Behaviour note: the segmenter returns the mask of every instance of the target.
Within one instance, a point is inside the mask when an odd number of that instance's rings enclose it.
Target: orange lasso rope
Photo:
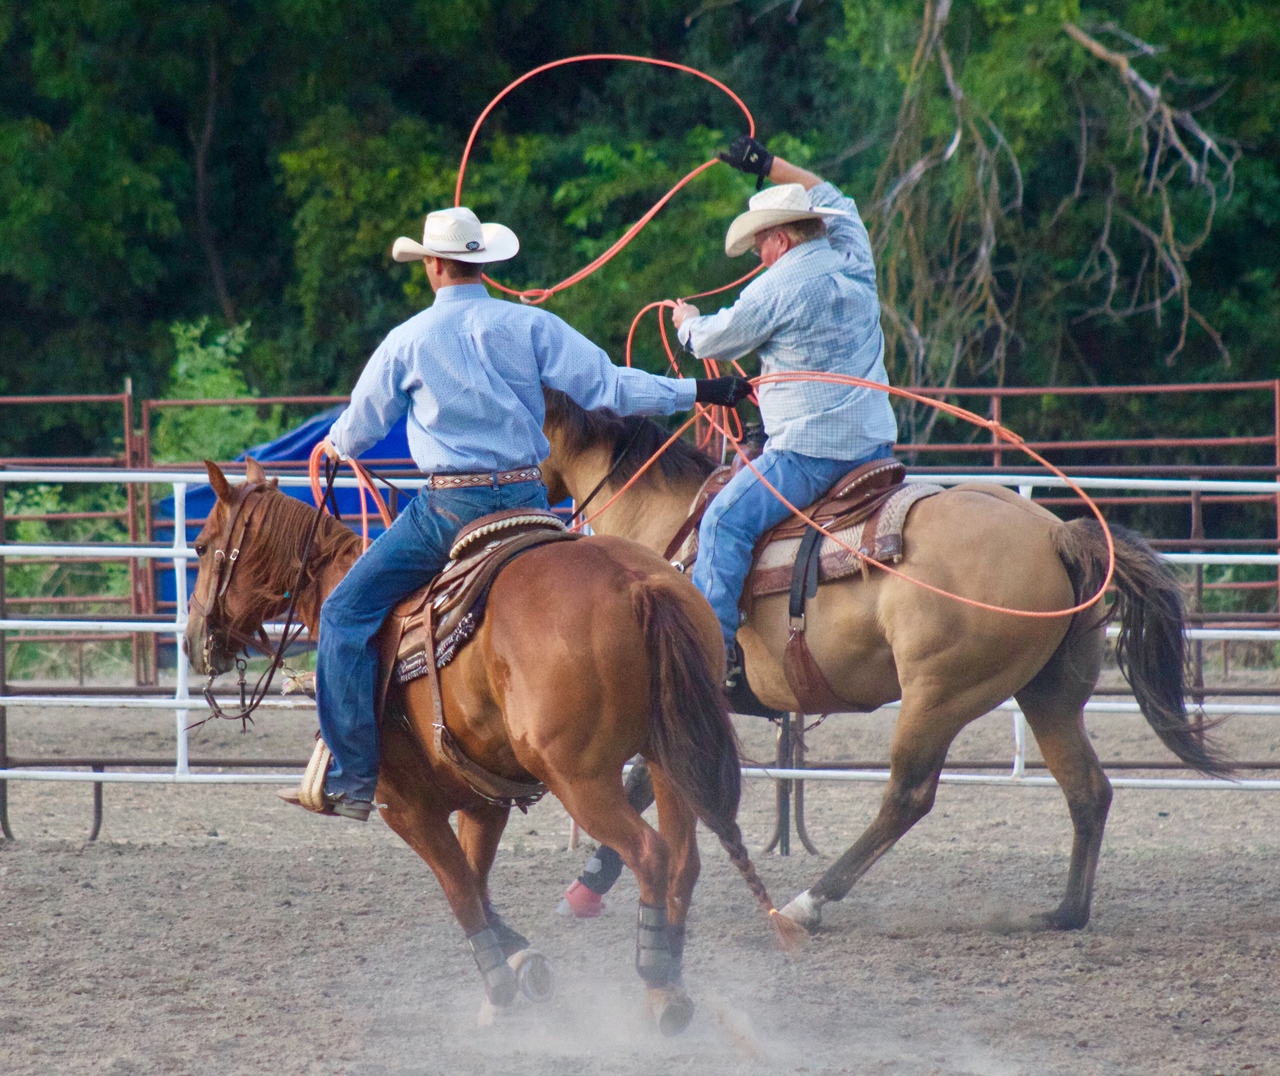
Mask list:
[[[351,459],[347,461],[356,475],[360,498],[363,547],[362,552],[369,548],[369,516],[366,493],[371,496],[385,528],[389,528],[393,522],[388,508],[372,477],[358,460]],[[323,442],[314,445],[309,458],[308,471],[314,501],[318,509],[325,507],[324,495],[320,479],[320,471],[321,461],[324,457]]]
[[[519,86],[540,74],[559,67],[582,62],[603,61],[626,61],[673,69],[699,78],[713,85],[733,100],[748,121],[748,134],[755,134],[754,118],[741,98],[722,82],[696,69],[676,62],[626,54],[584,54],[565,58],[542,65],[515,79],[490,101],[474,124],[462,153],[455,190],[455,205],[460,207],[467,163],[481,126],[499,102]],[[676,193],[700,174],[719,162],[719,158],[713,158],[692,170],[683,177],[613,244],[594,260],[562,281],[548,288],[518,290],[505,287],[486,275],[484,279],[490,285],[529,304],[541,304],[555,294],[581,281],[605,264],[630,243]]]
[[[1108,549],[1107,573],[1097,592],[1088,600],[1062,610],[1035,611],[1006,608],[957,595],[914,578],[856,550],[789,501],[763,475],[741,449],[742,424],[736,411],[731,411],[737,434],[729,428],[727,409],[695,405],[695,411],[609,499],[573,529],[581,529],[609,509],[687,429],[705,420],[707,432],[696,437],[701,448],[709,444],[712,430],[719,432],[768,490],[798,518],[847,551],[885,573],[968,606],[1026,618],[1056,618],[1083,612],[1101,600],[1113,577],[1116,564],[1114,539],[1099,506],[1072,478],[1027,445],[1021,437],[1003,425],[945,401],[928,398],[908,390],[848,375],[822,372],[791,372],[765,375],[751,379],[754,386],[801,380],[857,387],[884,392],[928,406],[985,429],[1020,450],[1062,480],[1087,505],[1103,529]],[[671,61],[624,54],[584,54],[541,65],[510,83],[487,105],[472,128],[461,158],[455,192],[455,205],[460,205],[467,163],[480,128],[498,103],[521,84],[548,70],[575,63],[606,60],[643,63],[689,73],[717,87],[734,101],[748,121],[748,134],[755,135],[754,119],[743,101],[725,84],[699,70]],[[485,276],[487,284],[528,304],[540,304],[598,270],[631,242],[680,189],[719,161],[715,157],[689,172],[603,253],[581,269],[549,288],[511,289]],[[632,347],[638,324],[647,311],[657,309],[662,343],[675,375],[683,377],[668,339],[663,311],[677,306],[673,300],[661,300],[645,305],[634,318],[626,339],[626,365],[631,366]],[[766,267],[762,264],[732,283],[688,297],[698,298],[726,291],[746,282]],[[367,515],[364,504],[364,484],[372,491],[385,520],[390,520],[370,477],[363,475],[361,487],[362,519],[367,533]],[[313,452],[312,483],[319,502],[318,462]],[[709,377],[719,376],[719,363],[702,359]],[[736,360],[732,365],[740,375],[746,375]],[[352,460],[359,478],[363,470]]]

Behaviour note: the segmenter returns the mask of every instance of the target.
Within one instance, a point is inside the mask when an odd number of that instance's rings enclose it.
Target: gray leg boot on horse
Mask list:
[[[676,938],[668,924],[665,907],[650,907],[642,901],[638,904],[636,970],[648,988],[649,1011],[663,1036],[672,1036],[684,1030],[691,1021],[694,1007],[681,982],[684,929],[682,924]]]

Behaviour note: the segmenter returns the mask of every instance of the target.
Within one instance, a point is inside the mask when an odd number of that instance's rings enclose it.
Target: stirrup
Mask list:
[[[318,734],[312,756],[306,768],[301,785],[297,789],[277,790],[278,797],[285,801],[302,807],[315,813],[330,814],[334,812],[324,793],[324,781],[332,759],[332,754],[322,738]]]

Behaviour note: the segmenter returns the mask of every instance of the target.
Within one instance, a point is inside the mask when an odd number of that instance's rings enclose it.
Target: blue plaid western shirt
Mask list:
[[[851,217],[825,217],[827,235],[789,250],[775,264],[745,287],[735,304],[716,313],[687,319],[680,328],[679,339],[696,357],[728,361],[758,350],[762,374],[799,371],[835,372],[887,384],[875,269],[868,235],[853,200],[825,181],[808,191],[813,205],[848,211]],[[761,386],[758,395],[769,447],[818,458],[853,461],[897,440],[897,424],[887,393],[867,388],[797,381]]]
[[[384,437],[398,419],[408,412],[408,444],[415,463],[423,473],[493,473],[537,465],[548,456],[550,446],[541,429],[545,415],[542,385],[563,391],[585,409],[609,408],[620,414],[666,414],[694,407],[695,381],[659,377],[640,370],[615,366],[605,352],[556,316],[541,309],[492,298],[482,283],[442,287],[431,306],[391,331],[367,363],[353,391],[350,404],[332,426],[329,438],[344,458],[357,457]]]

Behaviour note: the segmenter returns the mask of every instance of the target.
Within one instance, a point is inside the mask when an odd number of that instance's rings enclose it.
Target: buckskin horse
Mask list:
[[[786,942],[797,927],[777,914],[749,859],[736,820],[741,785],[737,745],[718,684],[723,658],[718,626],[702,596],[660,557],[636,543],[611,537],[594,537],[533,548],[507,564],[493,581],[482,626],[439,675],[445,725],[458,749],[490,774],[514,782],[542,781],[587,834],[616,848],[637,877],[640,893],[636,964],[660,1030],[671,1035],[687,1026],[694,1008],[680,981],[685,921],[700,866],[694,828],[699,817],[713,831]],[[315,637],[322,602],[360,553],[360,540],[343,524],[282,494],[251,459],[244,484],[233,487],[214,463],[206,464],[217,501],[195,544],[200,563],[184,645],[197,674],[227,671],[240,648],[269,620],[284,615],[293,591],[298,615]],[[423,858],[434,873],[468,937],[491,928],[514,965],[530,943],[504,923],[490,902],[488,880],[510,809],[478,794],[440,754],[429,677],[392,687],[380,730],[379,802],[385,822]],[[624,763],[638,752],[649,760],[661,831],[656,833],[628,804],[621,781]],[[482,970],[489,1006],[510,1005],[520,987],[513,967],[497,961]],[[528,995],[546,996],[545,967]],[[300,579],[308,530],[318,527]]]
[[[822,906],[837,900],[931,808],[948,748],[961,728],[1011,697],[1017,699],[1050,771],[1064,793],[1075,830],[1066,891],[1057,909],[1031,917],[1028,927],[1073,930],[1085,926],[1112,789],[1083,728],[1083,708],[1100,675],[1107,613],[1099,606],[1070,617],[1031,619],[974,608],[914,585],[913,578],[955,595],[1010,609],[1041,611],[1070,608],[1095,594],[1105,577],[1108,558],[1104,534],[1094,521],[1066,522],[1001,486],[969,484],[917,501],[906,516],[900,578],[872,569],[818,586],[805,614],[807,647],[845,711],[867,712],[901,699],[891,747],[889,780],[878,815],[852,847],[780,913],[812,931],[820,925]],[[545,429],[552,450],[542,469],[553,502],[569,495],[580,501],[592,491],[606,509],[591,519],[593,533],[632,538],[661,553],[671,543],[715,464],[687,441],[678,440],[632,485],[614,497],[668,439],[668,433],[651,420],[584,411],[562,394],[549,391]],[[1183,690],[1183,612],[1176,580],[1140,536],[1113,526],[1120,625],[1117,656],[1143,713],[1160,739],[1178,758],[1208,775],[1229,771],[1187,721]],[[779,710],[800,710],[782,663],[790,632],[788,594],[755,598],[739,634],[749,683],[763,705]]]

